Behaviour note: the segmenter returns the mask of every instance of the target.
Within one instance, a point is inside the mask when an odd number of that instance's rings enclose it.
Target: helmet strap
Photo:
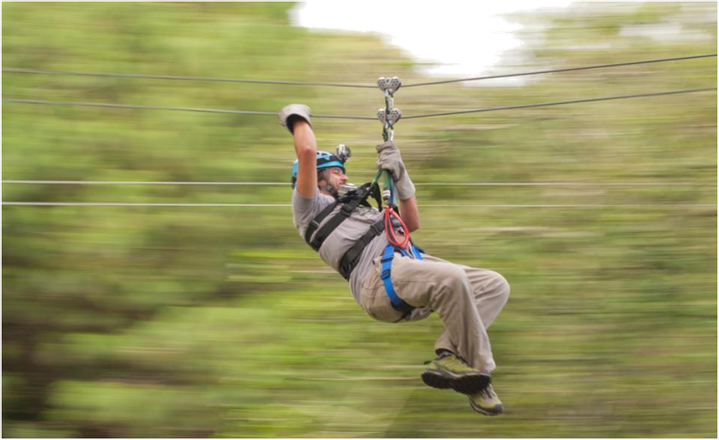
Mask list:
[[[324,173],[324,169],[320,171],[322,172],[318,172],[318,187],[321,191],[325,191],[331,195],[335,197],[336,197],[336,191],[334,191],[328,180],[328,174]],[[321,180],[325,182],[325,186],[319,185],[320,181],[320,176],[322,176]]]

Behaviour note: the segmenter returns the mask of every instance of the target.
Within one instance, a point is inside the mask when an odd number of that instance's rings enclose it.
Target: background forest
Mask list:
[[[3,206],[2,395],[4,437],[717,437],[717,95],[709,92],[400,121],[395,137],[417,187],[423,227],[412,236],[429,253],[460,263],[497,270],[510,281],[512,298],[489,332],[498,366],[493,379],[507,413],[492,420],[474,413],[462,395],[427,388],[418,377],[442,328],[438,318],[396,326],[375,322],[355,304],[344,280],[325,266],[294,230],[291,217],[289,177],[294,155],[290,136],[274,117],[3,103],[3,180],[167,182],[284,182],[288,185],[98,185],[2,184],[3,202],[86,202],[281,205],[250,207]],[[374,34],[311,31],[288,24],[289,3],[3,3],[3,67],[371,84],[380,76],[400,76],[405,83],[426,81],[408,55]],[[521,57],[507,58],[501,68],[514,72],[711,53],[716,53],[717,3],[580,3],[565,8],[513,15],[510,19],[526,26]],[[384,104],[380,90],[12,73],[2,75],[3,97],[275,112],[290,102],[308,103],[316,114],[372,115]],[[394,102],[404,115],[716,86],[716,58],[527,77],[523,86],[453,84],[400,89]],[[358,185],[374,176],[375,146],[382,138],[378,121],[313,120],[320,147],[330,149],[342,142],[354,149],[348,175]],[[435,185],[471,182],[523,184],[492,186]]]

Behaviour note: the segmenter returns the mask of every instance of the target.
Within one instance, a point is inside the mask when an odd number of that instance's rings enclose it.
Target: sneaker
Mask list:
[[[502,403],[494,391],[491,384],[488,384],[485,389],[477,393],[468,396],[470,405],[473,410],[479,413],[490,416],[495,416],[501,414],[503,411],[503,407]]]
[[[429,362],[427,369],[423,372],[421,377],[425,384],[433,388],[444,389],[450,388],[458,392],[469,395],[475,394],[486,388],[490,382],[490,376],[470,367],[463,361],[454,354],[444,353],[437,358]]]

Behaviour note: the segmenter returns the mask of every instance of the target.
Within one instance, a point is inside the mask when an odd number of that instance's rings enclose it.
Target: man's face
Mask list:
[[[345,175],[340,167],[333,167],[328,169],[324,176],[326,176],[326,181],[324,178],[317,183],[322,188],[328,185],[331,186],[335,193],[339,190],[340,186],[348,182],[347,176]]]

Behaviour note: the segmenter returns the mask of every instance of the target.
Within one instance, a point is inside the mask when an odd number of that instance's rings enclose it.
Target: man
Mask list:
[[[413,246],[395,251],[388,243],[382,213],[357,199],[339,198],[340,187],[348,182],[343,161],[336,155],[318,151],[315,137],[311,127],[309,107],[298,104],[285,106],[279,114],[280,123],[292,132],[297,158],[293,172],[293,215],[295,227],[325,262],[347,278],[355,300],[373,319],[391,323],[424,319],[433,311],[437,311],[445,329],[434,346],[437,356],[422,374],[423,382],[432,387],[453,389],[468,396],[471,408],[482,414],[497,415],[503,412],[502,403],[493,391],[490,376],[495,366],[486,330],[500,312],[509,297],[509,286],[506,280],[496,272],[457,265],[417,251]],[[391,172],[405,227],[410,232],[418,229],[420,224],[414,186],[402,161],[398,148],[390,141],[377,146],[379,157],[377,167]]]

